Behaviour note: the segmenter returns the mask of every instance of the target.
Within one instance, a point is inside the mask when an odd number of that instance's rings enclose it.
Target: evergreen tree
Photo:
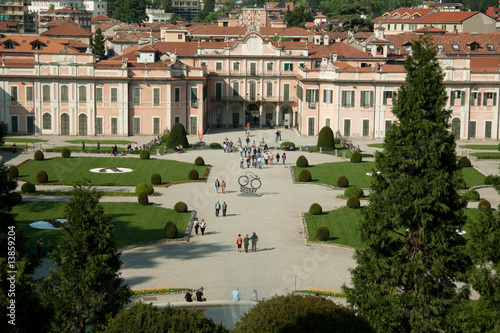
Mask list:
[[[400,88],[393,112],[399,121],[391,127],[386,136],[384,152],[376,156],[376,167],[381,173],[374,176],[370,198],[370,205],[363,210],[363,218],[359,226],[361,238],[369,247],[365,250],[356,250],[357,267],[351,271],[353,288],[343,287],[348,295],[348,302],[359,310],[360,314],[368,319],[378,332],[436,331],[442,329],[445,314],[468,290],[457,290],[453,283],[463,278],[471,264],[466,252],[464,238],[456,232],[466,221],[463,211],[466,202],[456,193],[462,177],[456,161],[454,136],[448,131],[449,110],[444,110],[447,98],[442,81],[443,75],[439,64],[435,58],[435,50],[426,39],[413,42],[412,53],[405,62],[406,81]]]
[[[111,4],[111,9],[108,9],[108,14],[113,18],[120,21],[128,23],[141,23],[147,20],[148,18],[146,14],[146,7],[148,3],[146,0],[122,0],[118,1],[113,1]]]
[[[97,327],[105,323],[106,315],[115,314],[126,304],[130,295],[130,291],[118,274],[121,264],[112,240],[114,226],[99,203],[99,194],[97,190],[93,189],[86,183],[74,185],[71,198],[64,211],[68,221],[64,226],[63,234],[60,238],[57,250],[53,252],[50,257],[58,267],[58,272],[52,271],[49,277],[44,281],[42,290],[44,301],[54,309],[55,316],[51,326],[54,332],[85,332],[86,325],[93,325]]]
[[[94,35],[92,49],[93,54],[100,57],[104,57],[105,53],[104,37],[100,28],[97,28]]]
[[[215,9],[215,0],[207,0],[203,2],[203,7],[202,9],[193,20],[195,22],[205,22],[205,18],[207,18]]]

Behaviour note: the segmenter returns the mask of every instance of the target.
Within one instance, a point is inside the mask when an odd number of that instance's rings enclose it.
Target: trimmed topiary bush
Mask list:
[[[169,134],[163,134],[161,138],[161,143],[166,143],[168,140]]]
[[[355,186],[351,186],[353,187],[348,187],[344,192],[344,196],[347,197],[349,197],[354,194],[355,195],[359,198],[360,198],[364,196],[364,193],[362,189]]]
[[[148,184],[142,183],[137,185],[135,190],[135,194],[139,195],[141,192],[145,192],[146,194],[150,195],[154,193],[154,187]]]
[[[44,155],[42,151],[38,150],[37,150],[34,155],[34,159],[38,161],[44,160]]]
[[[324,149],[329,150],[333,150],[335,149],[334,142],[334,134],[332,130],[329,126],[324,126],[320,131],[318,135],[317,148],[321,147]]]
[[[353,163],[360,163],[362,162],[362,158],[361,153],[357,152],[353,152],[351,156],[350,161]]]
[[[149,203],[148,196],[146,192],[140,192],[138,196],[138,203],[141,205],[148,205]]]
[[[295,145],[294,143],[289,141],[284,141],[286,142],[282,142],[280,146],[282,149],[285,146],[289,145],[290,146],[289,150],[295,150]]]
[[[188,179],[193,180],[197,180],[199,178],[199,174],[197,170],[195,169],[191,169],[188,174]]]
[[[349,182],[347,178],[343,175],[339,177],[337,181],[337,187],[347,187],[349,186]]]
[[[334,143],[335,145],[339,145],[341,141],[340,138],[334,138]]]
[[[328,241],[330,237],[330,234],[328,228],[325,226],[320,226],[317,231],[316,234],[316,239],[319,241]]]
[[[197,166],[204,166],[205,164],[204,159],[200,156],[198,156],[195,160],[194,164]]]
[[[350,209],[351,208],[355,209],[360,207],[360,202],[359,198],[355,195],[354,194],[350,196],[347,201],[347,205]]]
[[[458,162],[459,167],[465,168],[466,167],[470,167],[472,166],[470,160],[465,156],[461,156]]]
[[[143,149],[145,150],[141,150],[140,153],[140,158],[143,159],[148,159],[150,158],[150,154],[149,150]]]
[[[160,174],[156,173],[154,173],[151,177],[151,183],[154,185],[160,185],[162,183],[162,179]]]
[[[309,171],[310,170],[304,169],[303,168],[299,174],[298,179],[299,182],[310,182],[312,179],[312,177]]]
[[[210,145],[210,149],[222,149],[222,145],[218,143],[211,143]]]
[[[487,176],[486,176],[484,180],[484,184],[487,185],[492,185],[495,179],[495,176],[491,174]]]
[[[464,199],[467,201],[478,201],[480,198],[480,193],[475,190],[467,190],[463,195]]]
[[[27,182],[21,186],[21,191],[24,193],[34,193],[36,190],[36,188],[34,184]]]
[[[484,199],[480,200],[478,207],[480,209],[489,209],[487,210],[491,209],[491,205],[490,202]]]
[[[296,165],[298,167],[302,167],[300,168],[308,167],[308,162],[307,158],[303,155],[301,155],[297,158]]]
[[[177,124],[174,124],[171,130],[167,139],[167,143],[166,144],[168,148],[173,148],[177,146],[178,145],[183,145],[184,148],[187,148],[189,146],[184,125],[180,123],[175,123]]]
[[[168,221],[165,226],[163,232],[164,237],[168,239],[173,239],[177,237],[177,233],[178,233],[177,227],[174,222],[170,221]]]
[[[313,203],[310,207],[309,212],[310,214],[315,215],[321,215],[322,213],[322,206],[317,203]]]
[[[8,178],[10,179],[14,179],[18,177],[19,173],[18,168],[14,166],[10,166],[8,169],[7,174],[8,172]]]
[[[64,158],[70,158],[71,154],[71,152],[69,148],[65,147],[64,147],[61,153],[61,156]]]
[[[174,206],[174,210],[179,213],[182,213],[187,212],[188,209],[187,204],[186,204],[183,202],[177,202]]]
[[[45,170],[41,170],[37,173],[36,178],[37,182],[40,183],[47,183],[48,181],[48,176]]]
[[[18,204],[22,203],[22,195],[17,192],[11,192],[8,196],[7,198],[10,204],[13,206],[20,205]]]

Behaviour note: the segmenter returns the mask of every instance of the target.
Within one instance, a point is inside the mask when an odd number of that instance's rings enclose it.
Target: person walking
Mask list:
[[[280,155],[279,152],[276,154],[276,164],[279,164]]]
[[[215,214],[217,218],[219,215],[219,211],[220,213],[221,206],[218,200],[217,203],[215,205]]]
[[[223,202],[222,206],[223,216],[224,218],[226,215],[227,210],[227,206],[226,202]]]
[[[249,147],[250,139],[248,135],[246,139],[247,149]],[[249,134],[249,131],[248,132]]]
[[[194,222],[195,234],[198,235],[199,223],[198,218],[196,218],[195,217]]]
[[[284,152],[282,155],[282,162],[284,166],[285,164],[286,159],[286,155]]]
[[[241,234],[238,234],[237,240],[236,240],[238,252],[241,252],[242,239]]]
[[[240,157],[240,168],[244,168],[244,158],[242,157]]]
[[[223,180],[221,183],[221,185],[222,193],[225,194],[226,184],[227,183]]]
[[[98,140],[97,145],[97,149],[99,152],[100,148],[100,143]]]
[[[274,157],[272,153],[269,154],[269,160],[271,166],[273,163],[273,159]]]
[[[244,248],[246,253],[248,253],[248,250],[250,238],[248,237],[248,233],[243,240]]]
[[[252,252],[256,252],[256,246],[258,239],[258,237],[254,231],[253,233],[250,239],[251,239],[252,251]]]
[[[206,224],[203,218],[200,225],[200,228],[202,236],[204,236],[204,233],[206,228]]]
[[[82,141],[82,150],[85,150],[85,143],[86,142]]]
[[[247,161],[247,168],[251,167],[250,166],[251,157],[250,154],[247,158],[246,163]]]
[[[217,194],[218,194],[220,185],[220,183],[218,179],[216,179],[215,184],[215,186]]]

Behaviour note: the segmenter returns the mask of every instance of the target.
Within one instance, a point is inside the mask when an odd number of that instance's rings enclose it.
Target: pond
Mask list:
[[[235,325],[246,312],[247,312],[256,304],[246,303],[240,304],[236,303],[234,304],[221,306],[217,306],[205,308],[197,308],[198,311],[202,311],[205,317],[213,319],[216,324],[221,322],[227,329],[232,330],[234,329]]]

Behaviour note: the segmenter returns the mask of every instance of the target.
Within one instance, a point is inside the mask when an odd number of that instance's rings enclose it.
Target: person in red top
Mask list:
[[[242,240],[241,234],[238,234],[237,241],[236,240],[238,251],[239,252],[241,252]]]

